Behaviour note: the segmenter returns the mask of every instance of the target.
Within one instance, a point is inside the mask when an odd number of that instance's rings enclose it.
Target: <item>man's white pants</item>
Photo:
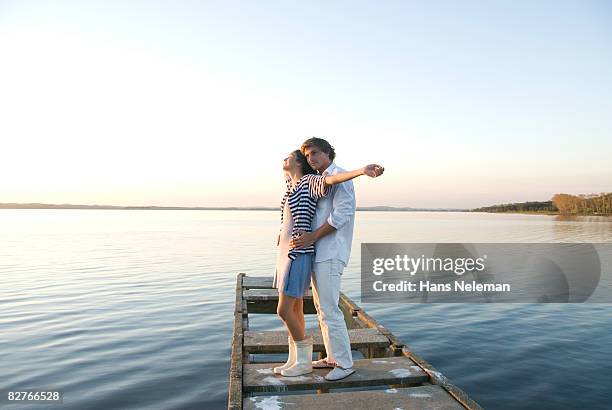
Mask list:
[[[344,267],[341,261],[336,259],[333,259],[314,263],[312,280],[313,284],[313,299],[322,333],[323,339],[327,354],[327,362],[334,363],[343,368],[351,368],[353,364],[349,337],[347,328],[343,313],[339,307],[339,300],[341,284],[341,277]]]

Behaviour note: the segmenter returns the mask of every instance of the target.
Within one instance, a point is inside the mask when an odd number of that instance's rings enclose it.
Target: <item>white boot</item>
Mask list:
[[[287,362],[283,365],[278,367],[274,367],[273,371],[274,371],[275,374],[281,374],[281,371],[286,369],[290,367],[295,363],[296,359],[296,347],[295,343],[291,337],[292,336],[288,336],[288,343],[289,353]]]
[[[296,346],[296,362],[290,367],[281,371],[281,376],[292,377],[312,373],[312,362],[313,342],[311,337],[307,337],[306,339],[295,342]]]

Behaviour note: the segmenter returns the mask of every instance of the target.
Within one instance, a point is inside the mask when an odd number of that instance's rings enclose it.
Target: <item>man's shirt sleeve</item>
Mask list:
[[[352,181],[349,181],[336,185],[336,191],[333,198],[333,204],[332,211],[327,220],[328,223],[337,230],[342,228],[350,219],[355,213],[356,207],[356,203],[354,189]]]

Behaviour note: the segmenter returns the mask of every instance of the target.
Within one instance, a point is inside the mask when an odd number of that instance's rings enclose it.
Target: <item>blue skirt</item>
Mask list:
[[[273,285],[279,289],[279,293],[283,293],[288,296],[296,298],[303,298],[310,285],[312,266],[312,254],[298,254],[295,260],[291,261],[291,265],[283,278],[277,276],[282,275],[282,273],[277,272]]]

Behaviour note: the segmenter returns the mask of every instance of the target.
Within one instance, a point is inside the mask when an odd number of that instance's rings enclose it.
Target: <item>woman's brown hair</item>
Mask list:
[[[312,174],[316,174],[316,171],[309,165],[307,160],[304,154],[298,149],[298,150],[293,151],[292,154],[296,160],[296,161],[300,163],[301,167],[301,170],[303,175]]]

